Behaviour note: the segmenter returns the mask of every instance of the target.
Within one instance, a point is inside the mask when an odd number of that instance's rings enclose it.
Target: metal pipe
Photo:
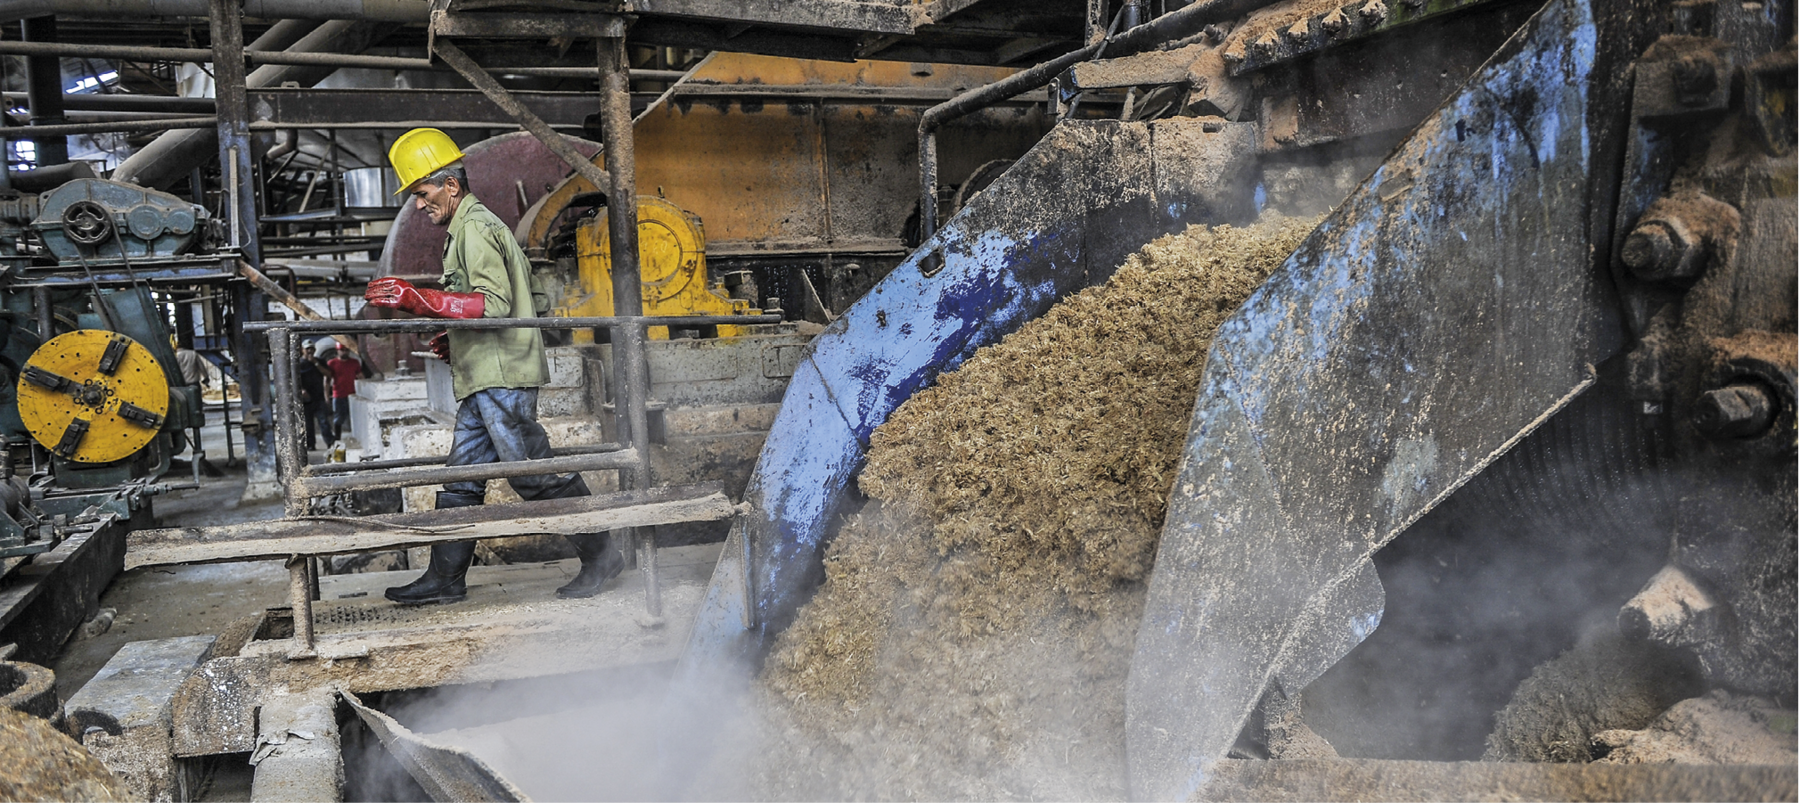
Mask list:
[[[1101,51],[1117,56],[1133,55],[1167,41],[1195,33],[1208,24],[1235,18],[1270,4],[1271,0],[1202,0],[1194,4],[1159,17],[988,85],[972,89],[929,109],[921,117],[919,126],[921,234],[926,240],[936,232],[937,153],[935,133],[943,124],[993,104],[1046,85],[1067,69]]]
[[[408,23],[424,23],[430,18],[428,0],[244,0],[243,9],[245,16],[261,19],[350,20]],[[205,17],[209,15],[208,0],[0,0],[0,21],[11,21],[29,17],[55,14],[106,18],[137,17]]]
[[[180,117],[171,118],[137,119],[36,126],[26,129],[34,136],[54,137],[59,140],[70,135],[143,131],[156,131],[168,129],[191,129],[212,128],[217,125],[217,117]]]
[[[60,59],[53,56],[39,56],[26,58],[26,78],[31,127],[52,129],[64,122],[62,73]],[[45,130],[36,132],[31,138],[36,150],[36,161],[39,166],[50,166],[68,163],[68,150],[65,136]],[[52,15],[23,20],[21,27],[22,43],[56,46],[56,21]]]
[[[0,54],[26,56],[30,58],[77,57],[102,58],[136,62],[183,62],[207,63],[215,61],[215,53],[210,49],[122,45],[82,45],[41,41],[0,41]],[[359,68],[405,70],[431,70],[439,68],[428,59],[324,52],[290,51],[247,51],[243,51],[243,60],[256,65],[319,66],[338,68]]]
[[[307,497],[320,496],[356,490],[421,486],[456,482],[598,470],[629,470],[644,458],[636,449],[623,449],[618,451],[592,454],[561,456],[542,459],[400,470],[382,473],[354,473],[323,476],[298,476],[288,482],[288,494]]]
[[[307,476],[322,476],[365,471],[443,465],[448,456],[428,456],[400,459],[337,463],[328,463],[305,466],[304,471]],[[552,448],[552,456],[565,456],[608,453],[622,450],[627,447],[617,443],[599,444]]]
[[[113,179],[151,187],[164,188],[188,175],[196,166],[217,162],[216,130],[198,130],[171,131],[157,138],[126,159],[114,173]],[[336,21],[324,23],[299,36],[294,35],[310,23],[284,19],[259,38],[250,50],[287,48],[289,52],[338,51],[359,51],[369,46],[374,39],[386,33],[386,27],[370,23]],[[310,86],[335,71],[330,67],[263,66],[245,77],[246,87],[253,88],[282,85],[290,82]]]
[[[83,124],[167,120],[173,120],[197,115],[175,112],[149,111],[94,111],[65,109],[63,119],[69,124]],[[8,115],[17,125],[27,124],[16,115]]]
[[[212,98],[195,98],[149,95],[123,94],[76,94],[63,96],[65,111],[159,112],[168,113],[211,114],[215,110]],[[10,101],[27,100],[27,92],[8,91],[0,94],[0,98]]]
[[[386,320],[260,321],[244,324],[244,332],[262,332],[280,328],[307,334],[353,334],[433,333],[450,329],[492,329],[511,328],[570,329],[617,328],[651,326],[693,327],[719,324],[744,325],[781,323],[781,314],[757,315],[571,317],[454,319],[411,318]]]
[[[125,45],[61,43],[46,39],[33,39],[25,41],[0,41],[0,55],[21,55],[30,58],[103,58],[137,62],[181,62],[210,63],[214,57],[210,49]],[[443,72],[450,70],[446,66],[427,58],[290,50],[269,50],[247,49],[244,59],[255,65],[313,66]],[[479,68],[488,73],[533,77],[594,78],[594,71],[590,68],[522,66]],[[148,96],[120,95],[68,95],[68,99],[80,99],[91,108],[112,108],[109,104],[154,99]],[[686,74],[682,71],[635,69],[630,71],[631,78],[639,80],[676,81]],[[210,106],[210,100],[202,98],[168,98],[175,100]],[[7,92],[8,97],[24,93]]]

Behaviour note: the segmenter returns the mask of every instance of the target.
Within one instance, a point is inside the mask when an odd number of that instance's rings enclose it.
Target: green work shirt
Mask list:
[[[448,225],[448,238],[444,250],[442,285],[446,291],[456,293],[480,293],[485,297],[483,318],[535,317],[529,261],[506,225],[471,194],[462,198]],[[531,327],[487,330],[449,330],[449,343],[454,395],[459,401],[481,390],[492,388],[536,388],[547,384],[549,375],[541,331]]]

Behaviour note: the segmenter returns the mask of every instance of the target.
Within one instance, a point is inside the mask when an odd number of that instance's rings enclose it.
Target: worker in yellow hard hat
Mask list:
[[[442,290],[420,288],[393,276],[372,281],[364,295],[371,305],[437,318],[535,318],[530,265],[508,227],[471,193],[461,151],[444,132],[423,127],[404,134],[390,148],[389,159],[416,208],[449,232],[443,258]],[[458,406],[448,466],[552,457],[547,435],[536,419],[537,390],[549,381],[541,330],[533,328],[457,329],[431,338],[432,351],[449,362]],[[434,544],[429,567],[414,583],[387,589],[386,597],[401,604],[452,603],[466,596],[465,575],[473,557],[474,542]],[[621,572],[625,560],[607,532],[568,536],[581,560],[581,570],[571,582],[557,590],[558,597],[583,598],[599,594],[605,582]],[[508,481],[524,500],[554,499],[589,495],[579,474],[513,477]],[[435,498],[438,509],[483,504],[485,481],[448,482]]]

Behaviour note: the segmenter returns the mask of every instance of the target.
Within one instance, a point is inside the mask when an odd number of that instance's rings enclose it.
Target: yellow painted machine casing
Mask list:
[[[57,454],[75,462],[97,464],[126,459],[146,446],[159,433],[170,408],[170,392],[164,369],[145,346],[115,332],[88,329],[65,333],[43,344],[29,358],[17,386],[18,411],[24,424],[36,441],[54,452],[76,420],[86,421],[87,429],[71,452]],[[51,390],[23,376],[34,367],[66,379],[80,388],[75,392]],[[110,341],[125,340],[124,352],[111,374],[101,370],[101,361]],[[154,425],[121,416],[121,404],[128,403],[156,417]]]
[[[699,220],[665,199],[654,196],[638,196],[638,235],[643,309],[646,315],[712,315],[757,314],[748,301],[730,298],[720,286],[709,284],[705,259],[705,236]],[[555,309],[552,315],[569,317],[610,316],[614,314],[610,233],[604,212],[581,224],[576,236],[580,291],[564,295],[569,305]],[[669,339],[668,327],[650,327],[647,334],[652,341]],[[743,334],[742,327],[723,325],[717,327],[720,338]],[[591,342],[591,334],[577,332],[577,342]]]

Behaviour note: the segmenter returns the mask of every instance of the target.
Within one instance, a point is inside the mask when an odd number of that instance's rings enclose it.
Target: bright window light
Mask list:
[[[85,77],[66,88],[66,93],[71,94],[89,92],[103,85],[117,80],[119,76],[118,71],[108,71],[97,76]]]

